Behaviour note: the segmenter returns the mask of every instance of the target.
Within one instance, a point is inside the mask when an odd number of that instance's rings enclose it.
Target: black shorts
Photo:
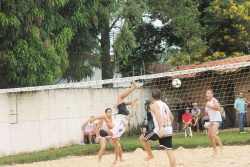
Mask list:
[[[118,110],[118,114],[127,115],[125,116],[129,115],[129,112],[126,107],[126,104],[124,102],[122,103],[117,106]]]
[[[149,130],[151,131],[147,131],[143,136],[144,140],[148,140],[146,141],[150,140],[154,141],[159,140],[160,146],[161,147],[165,149],[172,150],[172,136],[171,136],[160,138],[159,137],[153,130]]]
[[[99,133],[101,137],[104,137],[109,136],[107,132],[104,130],[100,130]]]

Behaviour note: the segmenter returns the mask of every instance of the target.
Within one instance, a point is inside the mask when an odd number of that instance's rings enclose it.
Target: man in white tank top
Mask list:
[[[206,110],[210,119],[210,124],[208,127],[208,136],[210,143],[210,144],[213,148],[214,154],[218,154],[217,153],[216,143],[218,143],[221,149],[221,153],[222,151],[222,144],[221,140],[217,134],[218,129],[222,121],[221,115],[220,112],[220,106],[217,99],[213,97],[213,93],[214,94],[212,90],[207,90],[206,95],[207,101],[205,110]]]
[[[176,161],[173,153],[172,146],[172,136],[162,137],[165,132],[164,133],[165,128],[164,127],[168,125],[170,125],[171,126],[170,130],[172,130],[171,120],[172,122],[173,120],[173,116],[170,111],[168,106],[163,102],[161,100],[161,91],[158,89],[152,91],[152,95],[153,101],[150,106],[150,112],[152,113],[154,125],[156,127],[152,130],[147,131],[146,133],[140,136],[140,140],[144,147],[145,151],[146,151],[148,156],[145,160],[150,160],[154,158],[149,141],[152,140],[152,141],[159,140],[160,146],[161,147],[166,151],[171,167],[175,167],[176,165]],[[170,120],[170,124],[166,124],[169,122]]]

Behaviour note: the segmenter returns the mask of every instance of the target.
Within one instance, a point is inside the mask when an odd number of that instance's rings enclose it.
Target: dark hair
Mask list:
[[[106,114],[108,110],[113,110],[110,108],[106,108],[105,111]]]
[[[162,99],[161,98],[161,91],[159,89],[155,89],[153,90],[152,91],[152,95],[153,99],[158,100]]]

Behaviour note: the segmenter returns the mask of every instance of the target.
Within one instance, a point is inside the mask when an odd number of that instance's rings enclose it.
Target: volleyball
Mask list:
[[[181,85],[181,80],[176,78],[177,79],[173,79],[172,82],[172,86],[176,88],[179,88]]]

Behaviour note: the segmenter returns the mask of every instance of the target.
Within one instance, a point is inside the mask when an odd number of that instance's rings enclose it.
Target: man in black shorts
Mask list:
[[[172,136],[162,137],[165,129],[163,128],[167,125],[166,122],[166,118],[169,118],[169,121],[173,122],[173,116],[169,108],[165,103],[161,101],[161,91],[157,89],[152,91],[152,95],[153,101],[151,105],[150,106],[150,110],[152,114],[155,127],[153,130],[148,131],[144,134],[140,136],[140,140],[144,147],[144,148],[148,155],[146,159],[144,160],[150,160],[154,158],[149,141],[159,140],[160,146],[161,147],[166,151],[171,167],[175,167],[176,163],[172,148]],[[170,130],[173,127],[171,126]]]
[[[137,98],[131,101],[125,102],[124,99],[125,98],[136,89],[138,88],[138,86],[133,80],[132,83],[131,87],[121,93],[118,97],[116,103],[116,108],[118,109],[118,113],[115,118],[113,122],[112,122],[105,116],[99,116],[92,119],[92,121],[97,120],[95,119],[103,120],[105,121],[109,130],[108,134],[111,136],[111,141],[115,149],[115,159],[113,163],[114,166],[117,162],[118,158],[119,157],[122,162],[122,151],[119,139],[125,131],[127,126],[128,126],[129,116],[129,112],[127,109],[127,105],[134,105],[138,100]]]

